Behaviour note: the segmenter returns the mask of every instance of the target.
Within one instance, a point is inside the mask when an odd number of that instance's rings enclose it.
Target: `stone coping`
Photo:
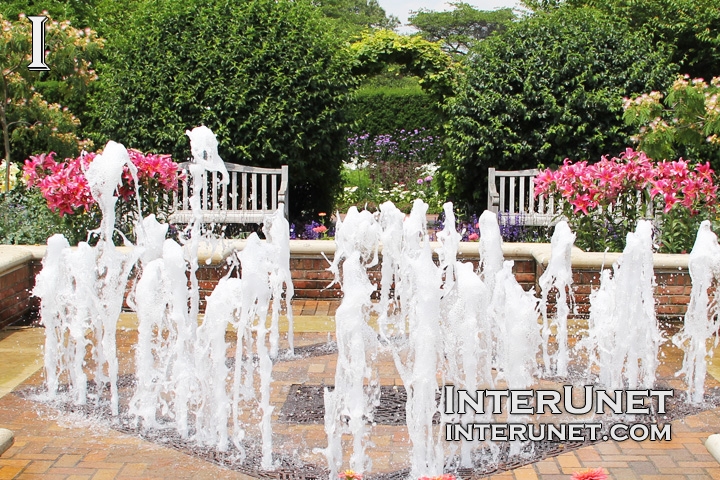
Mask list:
[[[0,275],[28,262],[43,259],[46,247],[41,245],[0,245]],[[533,259],[539,264],[546,266],[551,256],[551,245],[538,243],[504,243],[503,252],[506,259]],[[595,269],[608,268],[622,255],[617,252],[585,252],[573,246],[572,255],[572,266],[577,269]],[[199,264],[221,264],[235,249],[242,250],[245,244],[245,240],[228,240],[199,246]],[[336,245],[333,240],[290,240],[290,248],[292,257],[313,257],[325,255],[330,258],[335,255]],[[665,270],[688,269],[689,254],[653,254],[654,269]],[[466,260],[479,259],[479,242],[461,242],[458,249],[459,258]],[[430,242],[433,251],[440,248],[440,242]],[[127,247],[117,247],[122,252]]]
[[[2,454],[12,446],[14,442],[14,436],[13,432],[8,429],[4,428],[0,428],[0,455]]]

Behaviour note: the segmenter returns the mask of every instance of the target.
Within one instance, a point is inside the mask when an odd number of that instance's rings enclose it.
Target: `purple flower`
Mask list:
[[[434,178],[430,175],[428,175],[428,176],[424,178],[425,182],[431,182],[433,179]]]
[[[417,180],[417,184],[420,185],[424,183],[424,180],[421,178]]]

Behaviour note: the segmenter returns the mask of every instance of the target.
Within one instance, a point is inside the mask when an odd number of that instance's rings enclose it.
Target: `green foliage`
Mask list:
[[[376,0],[315,0],[314,4],[319,8],[323,15],[330,19],[336,24],[340,31],[351,37],[357,37],[365,30],[378,28],[383,29],[393,29],[400,23],[396,16],[387,16],[385,11]]]
[[[466,3],[460,2],[451,4],[454,10],[438,12],[422,9],[410,16],[409,23],[418,29],[422,38],[432,42],[440,42],[444,50],[452,54],[465,54],[475,44],[495,32],[504,30],[515,18],[512,10],[508,8],[491,11],[481,11]]]
[[[628,143],[630,131],[622,122],[622,98],[640,92],[663,87],[675,72],[665,53],[652,45],[647,37],[625,24],[591,9],[559,9],[546,13],[542,13],[515,24],[502,34],[492,36],[480,44],[467,63],[467,78],[447,108],[446,145],[448,150],[441,174],[446,190],[460,203],[468,204],[475,211],[486,208],[487,168],[518,169],[557,165],[568,157],[580,159],[598,157],[608,152],[621,152]]]
[[[343,182],[343,190],[336,200],[335,210],[345,213],[351,206],[376,211],[383,202],[390,201],[402,211],[409,212],[415,199],[420,199],[428,204],[428,212],[432,214],[441,213],[444,201],[439,192],[437,182],[433,176],[436,169],[436,165],[410,161],[403,162],[372,159],[361,163],[352,162],[345,165],[342,172]]]
[[[103,37],[111,31],[117,31],[124,28],[131,12],[135,11],[143,0],[124,0],[120,2],[113,0],[6,0],[0,4],[0,15],[12,20],[17,19],[19,14],[32,15],[40,15],[45,11],[53,18],[60,20],[67,20],[75,27],[80,29],[91,28]]]
[[[145,4],[134,16],[121,36],[112,37],[112,47],[103,70],[103,82],[92,102],[97,129],[107,137],[145,151],[163,151],[180,160],[189,156],[189,142],[184,131],[201,124],[206,125],[218,136],[220,156],[226,161],[268,167],[290,164],[290,216],[297,217],[328,210],[340,181],[340,165],[345,152],[346,142],[342,112],[352,80],[349,74],[349,60],[337,37],[331,34],[316,8],[305,2],[265,0],[226,2],[222,0],[164,0]]]
[[[430,96],[417,85],[413,87],[402,88],[384,87],[364,87],[358,90],[348,106],[347,115],[355,132],[365,132],[374,135],[397,131],[403,129],[410,130],[423,128],[436,132],[440,130],[442,120],[439,107],[432,100]]]
[[[423,39],[417,36],[410,36],[400,35],[388,30],[382,30],[364,34],[361,40],[352,44],[350,50],[354,60],[353,73],[357,75],[378,75],[387,69],[388,65],[399,65],[401,75],[413,75],[419,77],[422,88],[429,92],[437,102],[441,102],[447,97],[452,96],[456,82],[457,68],[450,56],[443,51],[438,44]]]
[[[687,73],[692,77],[708,79],[720,75],[720,9],[716,1],[699,0],[565,0],[570,5],[583,7],[588,6],[600,9],[622,21],[627,21],[632,28],[644,30],[650,34],[652,43],[662,43],[673,46],[672,61],[679,64],[682,73]]]
[[[48,238],[56,233],[62,233],[73,245],[86,238],[88,229],[98,225],[91,225],[90,216],[86,215],[81,218],[60,217],[49,209],[45,200],[38,190],[27,190],[21,181],[16,187],[8,193],[0,193],[0,244],[20,244],[25,245],[46,244]]]
[[[662,93],[655,91],[626,101],[624,118],[626,122],[636,128],[638,133],[635,139],[639,141],[639,148],[656,160],[668,159],[681,157],[698,162],[710,161],[716,171],[720,171],[720,105],[718,101],[720,94],[720,77],[714,77],[709,84],[701,79],[690,80],[688,76],[680,76],[671,87],[664,101]]]

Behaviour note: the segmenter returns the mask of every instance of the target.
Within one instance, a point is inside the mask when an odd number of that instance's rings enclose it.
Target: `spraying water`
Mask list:
[[[496,274],[493,295],[490,307],[490,314],[497,329],[497,363],[500,369],[498,373],[498,379],[505,379],[508,389],[523,389],[531,386],[538,368],[537,355],[540,349],[541,339],[539,324],[540,313],[538,309],[538,300],[532,291],[525,291],[512,274],[513,261],[504,261],[502,270]]]
[[[442,273],[433,261],[426,225],[427,204],[416,199],[410,214],[403,224],[403,245],[400,268],[403,280],[397,293],[405,306],[408,329],[407,351],[403,363],[397,350],[393,350],[395,363],[407,391],[406,420],[409,436],[412,444],[411,459],[411,476],[436,476],[442,473],[444,460],[442,441],[433,431],[433,416],[439,411],[436,395],[438,388],[437,372],[441,361],[442,351],[440,324],[441,313],[440,308],[442,292]]]
[[[378,325],[381,336],[387,340],[389,336],[396,334],[405,334],[405,323],[402,317],[398,313],[401,306],[397,295],[391,295],[391,285],[395,284],[399,289],[402,281],[400,274],[400,262],[403,240],[403,222],[406,216],[390,202],[385,202],[380,207],[379,221],[381,229],[382,254],[380,299],[377,306],[378,320]]]
[[[208,298],[204,320],[198,328],[199,294],[196,275],[202,216],[199,194],[206,170],[222,171],[215,138],[206,128],[187,132],[193,145],[193,221],[187,248],[165,238],[166,227],[147,217],[138,228],[138,247],[129,254],[120,254],[112,243],[116,186],[128,155],[120,145],[110,143],[88,175],[104,215],[97,248],[84,243],[71,250],[63,236],[51,236],[35,292],[41,299],[41,312],[46,328],[45,365],[49,395],[55,396],[65,380],[74,403],[83,404],[89,397],[85,352],[93,340],[91,365],[96,382],[110,385],[112,411],[117,414],[117,361],[114,334],[129,270],[139,257],[143,271],[133,298],[139,321],[136,360],[137,387],[128,407],[137,424],[149,429],[171,428],[201,444],[226,450],[231,440],[241,452],[246,427],[240,421],[242,402],[256,401],[261,415],[262,469],[273,470],[270,396],[273,359],[279,355],[279,313],[284,298],[290,323],[289,343],[292,356],[292,314],[289,302],[293,294],[289,268],[289,228],[281,210],[265,220],[265,241],[252,234],[237,257],[243,277],[225,276]],[[562,376],[567,372],[567,292],[571,284],[569,253],[575,236],[560,223],[553,238],[552,259],[540,281],[543,305],[553,287],[558,291],[558,314],[539,326],[538,298],[521,288],[512,272],[513,263],[503,260],[501,235],[495,215],[486,211],[481,217],[480,270],[456,260],[459,241],[451,204],[445,205],[446,228],[440,233],[439,266],[434,263],[425,221],[427,205],[417,200],[408,219],[389,202],[382,205],[379,219],[353,208],[337,227],[337,252],[331,267],[345,294],[337,315],[338,364],[334,391],[325,391],[327,447],[324,451],[334,479],[342,463],[342,433],[350,433],[354,439],[350,467],[360,473],[372,468],[366,453],[369,421],[379,400],[379,381],[373,363],[378,351],[377,335],[368,325],[373,290],[366,270],[378,263],[379,244],[383,249],[382,284],[378,306],[380,334],[389,346],[407,392],[406,419],[411,443],[411,477],[441,475],[445,454],[439,429],[432,424],[438,410],[438,377],[468,391],[494,385],[492,366],[497,367],[497,377],[511,389],[529,388],[534,382],[541,344],[546,365]],[[590,332],[582,345],[590,351],[590,361],[599,367],[601,383],[611,388],[648,388],[654,381],[660,335],[654,313],[651,231],[649,223],[641,221],[613,271],[603,271],[600,289],[591,295]],[[673,340],[687,347],[683,370],[694,402],[702,401],[707,338],[717,329],[717,309],[707,298],[707,289],[720,272],[720,248],[707,223],[702,225],[690,262],[694,286],[684,330]],[[228,390],[226,326],[237,328],[236,362],[232,385]],[[466,441],[460,445],[460,467],[473,466],[473,445]],[[551,356],[546,346],[553,327],[558,331],[558,351]],[[252,382],[257,375],[260,381],[258,399]],[[460,422],[476,421],[470,415]]]
[[[365,451],[368,434],[366,422],[372,420],[373,406],[379,404],[379,380],[377,371],[370,368],[378,353],[377,335],[368,324],[371,307],[371,295],[375,288],[368,279],[367,269],[378,263],[378,244],[380,237],[380,226],[368,210],[360,212],[351,206],[344,221],[338,221],[336,225],[336,252],[330,270],[335,274],[335,281],[343,285],[344,297],[335,315],[338,356],[335,378],[335,387],[333,391],[325,390],[326,419],[325,428],[328,439],[328,446],[324,452],[331,470],[329,478],[335,479],[342,462],[341,434],[349,432],[352,436],[352,453],[350,459],[350,468],[357,472],[362,472],[372,467]],[[369,389],[363,388],[366,381]]]
[[[545,373],[549,375],[566,376],[569,361],[568,348],[568,316],[570,312],[570,306],[573,302],[572,297],[572,272],[571,255],[572,247],[576,237],[571,231],[566,221],[561,221],[556,225],[551,241],[551,256],[546,269],[540,277],[539,282],[542,294],[540,308],[543,319],[542,339]],[[552,317],[548,319],[547,304],[548,295],[554,289],[556,293],[556,311]],[[550,335],[553,328],[556,332],[555,337],[557,345],[556,351],[551,355],[549,351]]]
[[[43,321],[46,328],[46,349],[48,356],[45,363],[48,393],[51,398],[56,398],[61,375],[67,374],[71,399],[76,404],[85,404],[88,398],[87,377],[83,368],[86,362],[86,345],[92,345],[89,364],[94,366],[94,380],[98,393],[92,395],[94,400],[99,400],[99,393],[104,385],[108,385],[111,393],[110,405],[113,415],[118,415],[119,401],[117,386],[118,368],[115,337],[117,322],[122,306],[127,279],[136,260],[137,252],[124,253],[117,250],[113,242],[116,197],[115,192],[122,179],[123,168],[127,166],[137,182],[136,171],[124,146],[111,141],[106,146],[102,154],[95,158],[85,173],[93,197],[101,208],[102,218],[97,245],[93,247],[82,241],[76,249],[70,249],[67,241],[60,236],[51,237],[43,264],[49,270],[39,275],[33,294],[40,298]]]
[[[705,377],[707,369],[706,358],[713,350],[708,348],[708,340],[718,331],[718,306],[715,301],[711,302],[708,295],[708,291],[720,278],[720,247],[718,243],[716,234],[711,230],[710,222],[706,220],[702,222],[698,231],[695,243],[689,257],[689,271],[692,281],[691,297],[685,316],[682,329],[672,339],[675,345],[684,349],[683,365],[677,375],[684,375],[688,389],[687,392],[688,400],[693,403],[703,402]],[[719,343],[715,336],[714,347]]]
[[[463,390],[474,392],[482,386],[492,384],[492,337],[488,329],[487,307],[489,303],[489,292],[480,278],[473,270],[473,264],[456,261],[460,235],[456,230],[455,216],[452,210],[452,203],[444,204],[445,216],[444,230],[437,235],[443,246],[438,251],[439,266],[445,273],[441,310],[443,314],[441,325],[444,342],[443,349],[446,363],[445,370],[445,381]],[[469,467],[473,466],[473,453],[474,443],[463,438],[460,443],[460,467]],[[469,409],[465,414],[457,414],[455,418],[445,419],[455,423],[466,424],[481,421],[481,416]]]
[[[135,422],[148,429],[173,428],[185,439],[188,435],[188,407],[194,383],[192,357],[197,320],[190,317],[187,306],[189,298],[186,273],[186,263],[182,247],[173,240],[162,240],[162,256],[144,265],[142,275],[138,281],[134,301],[138,322],[138,340],[136,348],[136,388],[129,405],[129,413],[136,418]],[[162,425],[157,417],[158,409],[163,418]]]
[[[613,276],[606,270],[602,272],[600,288],[591,294],[588,337],[581,344],[590,348],[590,364],[599,366],[600,383],[608,388],[621,389],[626,386],[631,389],[653,387],[658,363],[658,349],[662,339],[655,313],[653,293],[654,279],[652,249],[652,226],[648,221],[640,220],[635,231],[628,233],[626,246],[622,255],[613,266]]]

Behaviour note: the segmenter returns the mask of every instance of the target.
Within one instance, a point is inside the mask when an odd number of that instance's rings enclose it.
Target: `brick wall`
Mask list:
[[[35,276],[41,267],[40,261],[33,260],[0,274],[0,328],[22,321],[29,321],[36,315],[38,304],[37,300],[31,296]],[[301,299],[325,299],[340,298],[342,294],[339,284],[328,287],[334,277],[327,269],[328,263],[323,256],[317,256],[296,256],[291,258],[291,273],[295,290],[295,297]],[[675,318],[684,316],[690,296],[691,284],[687,270],[656,271],[656,310],[659,316],[665,318]],[[589,298],[591,291],[599,287],[600,275],[597,270],[574,270],[573,279],[573,291],[578,315],[587,315],[589,307]],[[519,283],[527,290],[534,287],[536,292],[540,290],[537,280],[543,273],[544,267],[531,258],[519,258],[514,260],[513,271]],[[227,273],[227,265],[222,263],[218,265],[200,265],[197,275],[201,297],[201,309],[204,309],[204,300],[214,289],[219,279]],[[378,286],[374,296],[378,298],[380,285],[380,265],[372,268],[370,272],[371,281]],[[549,294],[549,308],[554,309],[554,293]],[[477,269],[477,259],[467,258],[463,261],[470,261]]]
[[[683,317],[687,309],[692,288],[690,276],[687,271],[675,269],[671,271],[661,270],[655,270],[655,280],[656,286],[654,294],[656,305],[656,315],[663,319],[675,319]],[[590,299],[590,293],[600,287],[600,272],[596,270],[574,270],[573,275],[573,290],[575,305],[575,314],[586,317],[589,313]],[[553,291],[548,297],[549,311],[554,312],[555,292]],[[542,265],[537,266],[537,280],[545,270]],[[540,291],[539,284],[536,283],[536,291]]]
[[[9,270],[0,275],[0,328],[17,323],[31,320],[38,308],[38,301],[30,294],[34,285],[34,277],[40,269],[40,263],[34,261],[25,263]]]
[[[342,292],[339,285],[335,284],[327,288],[334,278],[332,273],[328,269],[328,261],[321,257],[297,257],[291,258],[290,265],[296,298],[322,299],[333,298],[341,298]],[[516,278],[526,291],[535,285],[535,260],[520,259],[515,261],[513,268]],[[381,276],[381,265],[376,265],[369,270],[370,281],[377,287],[374,297],[379,297]],[[477,260],[469,260],[477,270]]]

